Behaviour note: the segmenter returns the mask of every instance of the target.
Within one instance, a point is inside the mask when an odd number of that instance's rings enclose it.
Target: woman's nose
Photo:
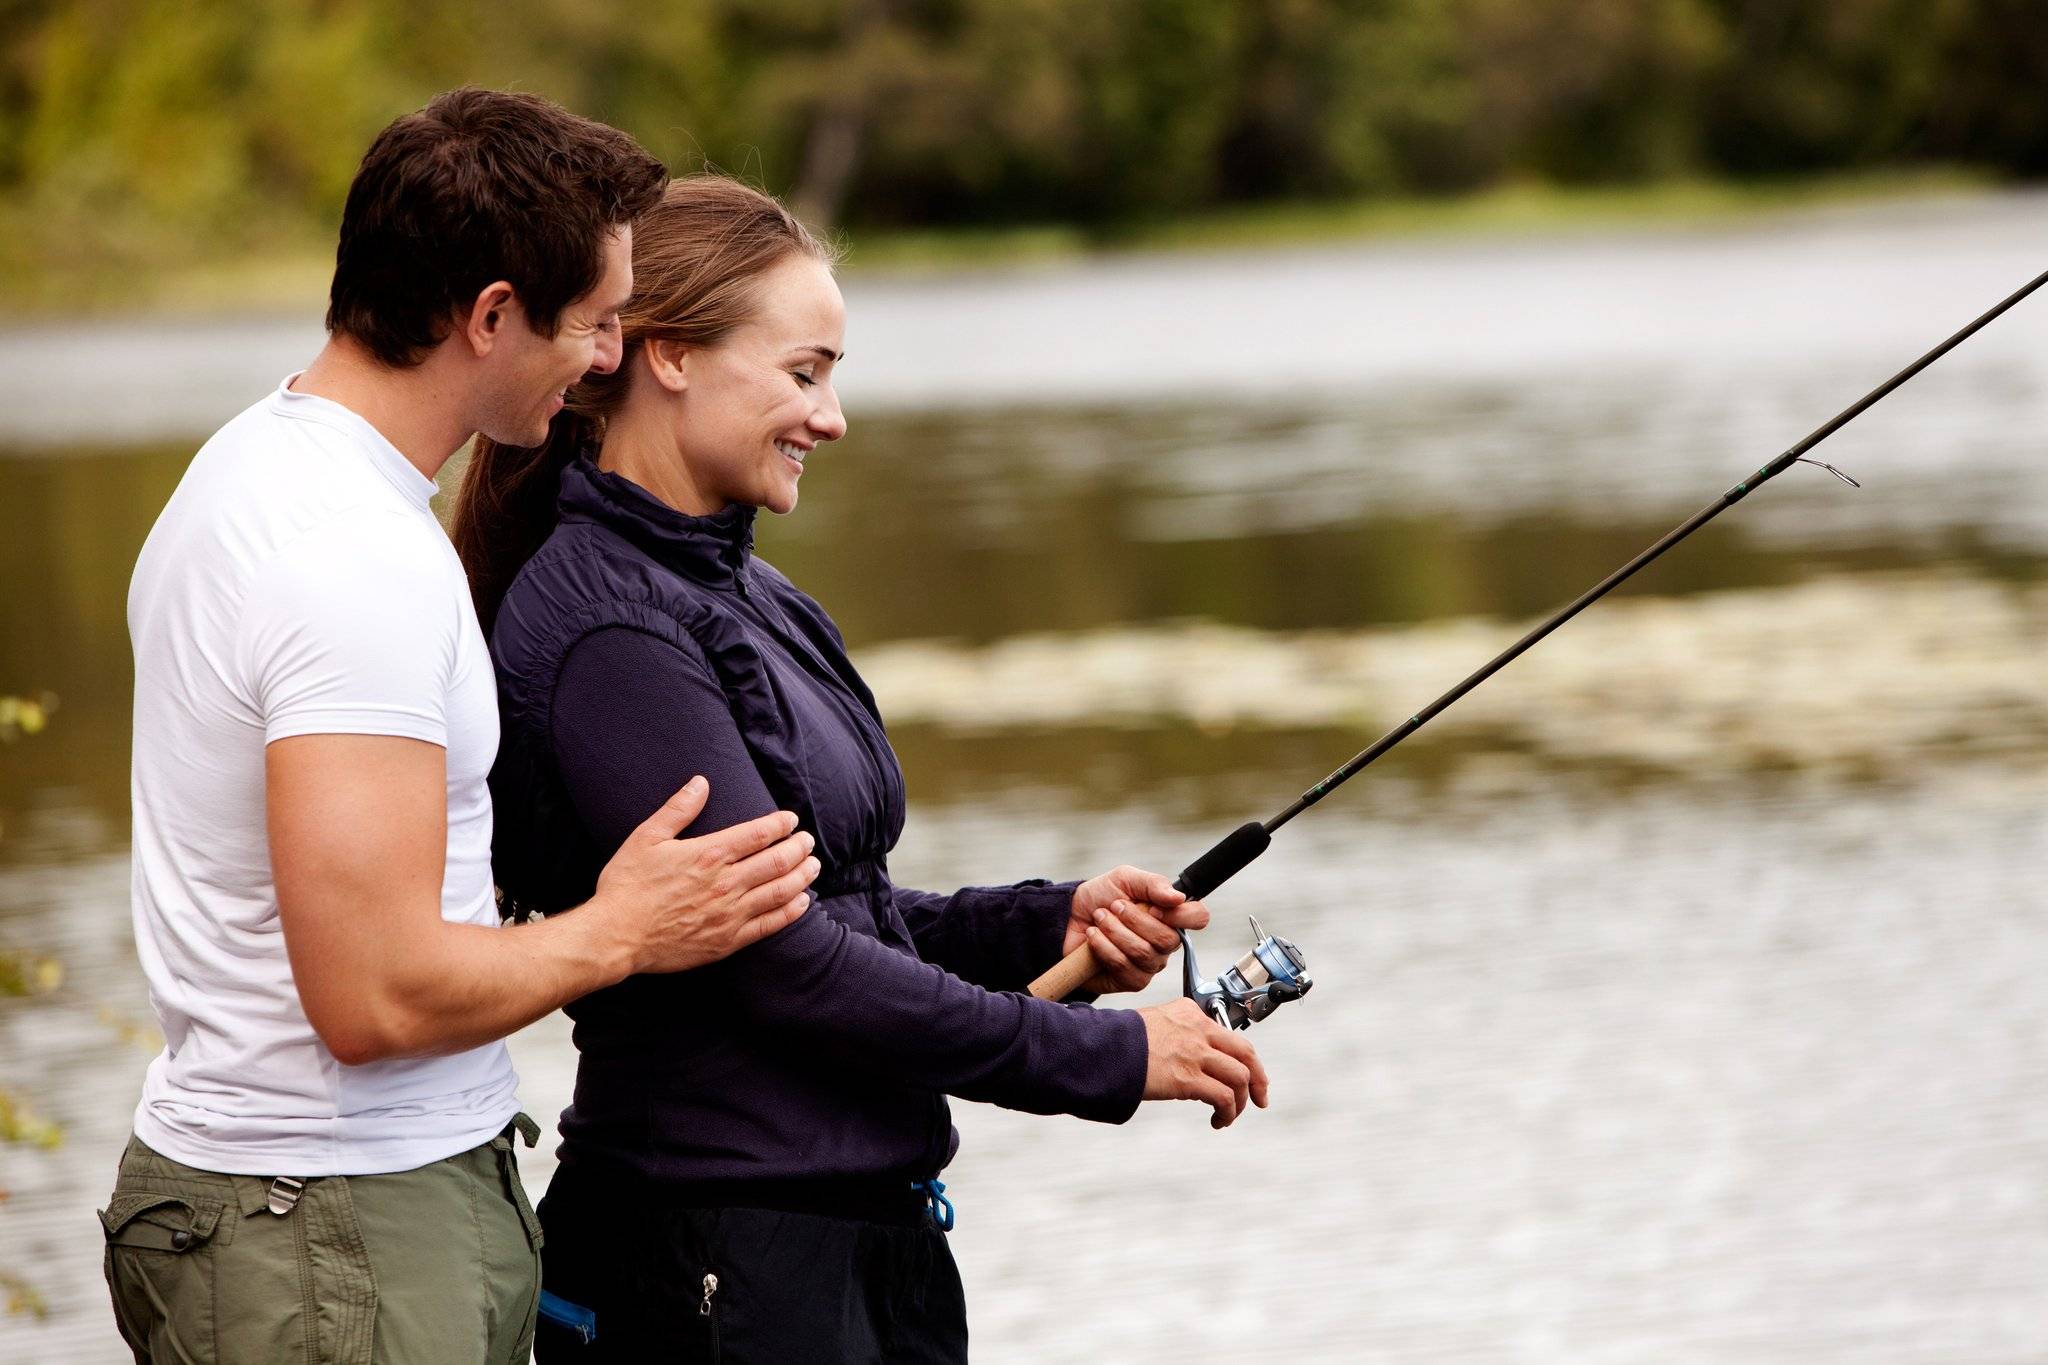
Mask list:
[[[828,390],[808,420],[808,427],[823,440],[838,440],[846,434],[847,424],[835,393]]]

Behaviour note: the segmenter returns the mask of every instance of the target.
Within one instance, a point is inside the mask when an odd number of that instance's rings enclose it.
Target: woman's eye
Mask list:
[[[814,385],[817,381],[811,373],[800,372],[793,372],[793,376],[800,386],[807,387]]]

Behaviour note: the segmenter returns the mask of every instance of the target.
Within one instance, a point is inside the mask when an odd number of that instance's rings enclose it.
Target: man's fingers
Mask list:
[[[795,831],[799,819],[788,811],[777,811],[730,827],[705,837],[706,846],[721,860],[728,863],[737,863],[764,850]]]
[[[1174,929],[1199,930],[1207,927],[1210,921],[1210,915],[1206,906],[1200,901],[1186,901],[1170,909],[1159,909],[1158,916],[1162,922]]]
[[[752,916],[770,908],[780,906],[802,893],[816,877],[820,869],[818,859],[806,856],[794,869],[745,893],[738,902],[742,913]]]
[[[708,781],[696,775],[636,828],[634,838],[652,841],[673,839],[695,819],[702,810],[708,797]]]
[[[809,832],[800,830],[758,852],[735,863],[733,870],[740,886],[746,887],[765,883],[790,871],[800,865],[815,846],[815,839]]]
[[[768,913],[753,918],[744,923],[736,936],[738,948],[749,946],[790,926],[807,911],[811,903],[807,895],[800,894],[792,900]]]

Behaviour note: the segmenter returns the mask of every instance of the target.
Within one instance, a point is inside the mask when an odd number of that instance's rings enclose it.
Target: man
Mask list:
[[[619,364],[617,311],[631,292],[631,220],[660,196],[665,170],[626,136],[533,97],[463,89],[391,124],[368,150],[344,208],[325,347],[309,367],[228,424],[199,452],[140,553],[128,604],[136,662],[133,901],[138,948],[167,1047],[151,1066],[105,1223],[108,1276],[120,1329],[140,1361],[525,1362],[534,1325],[539,1235],[512,1156],[514,1130],[533,1140],[502,1038],[569,1000],[635,973],[687,970],[775,932],[802,914],[817,863],[786,812],[700,840],[677,840],[706,796],[696,780],[643,823],[605,869],[588,904],[541,923],[499,929],[490,868],[492,817],[485,781],[499,742],[494,676],[458,561],[429,508],[435,473],[475,431],[518,446],[537,444],[571,383]]]

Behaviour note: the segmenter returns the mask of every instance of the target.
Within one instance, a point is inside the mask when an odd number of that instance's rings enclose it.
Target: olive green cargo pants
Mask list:
[[[272,1203],[289,1203],[289,1185],[274,1189],[269,1178],[208,1173],[171,1160],[132,1138],[123,1156],[113,1197],[101,1218],[107,1241],[105,1270],[120,1331],[141,1365],[491,1365],[527,1365],[535,1330],[541,1229],[520,1184],[513,1148],[515,1130],[531,1145],[539,1130],[522,1114],[499,1138],[417,1170],[381,1175],[308,1179],[287,1213],[273,1213]]]

